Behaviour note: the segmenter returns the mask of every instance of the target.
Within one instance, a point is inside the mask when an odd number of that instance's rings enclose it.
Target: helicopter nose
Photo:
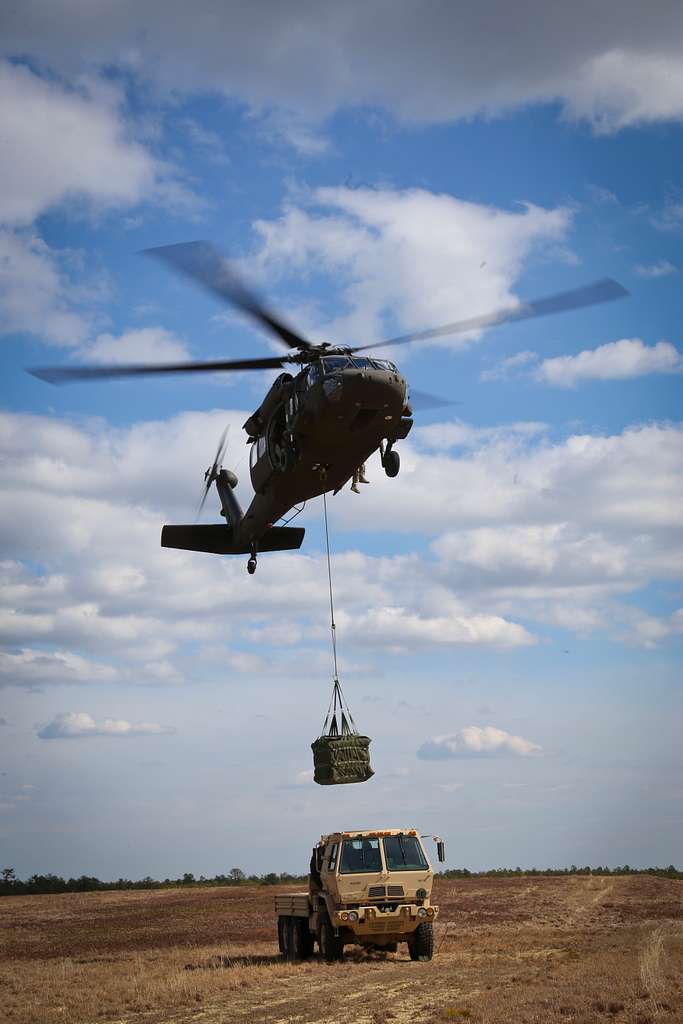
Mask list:
[[[394,374],[386,371],[360,370],[347,370],[343,376],[343,385],[345,393],[360,407],[380,409],[384,407],[390,407],[404,400],[406,387],[404,380],[398,373]]]

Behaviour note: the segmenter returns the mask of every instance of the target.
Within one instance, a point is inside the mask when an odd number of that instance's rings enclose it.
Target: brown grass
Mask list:
[[[548,1024],[552,1022],[646,1024],[683,1022],[683,882],[634,876],[612,879],[586,877],[474,879],[438,883],[436,897],[441,906],[434,960],[429,964],[411,963],[403,945],[397,954],[371,956],[350,950],[344,963],[328,966],[316,960],[291,966],[278,959],[272,907],[275,888],[250,887],[16,897],[0,899],[0,1021],[12,1024],[143,1024],[233,1024],[438,1024],[449,1021],[477,1024]]]

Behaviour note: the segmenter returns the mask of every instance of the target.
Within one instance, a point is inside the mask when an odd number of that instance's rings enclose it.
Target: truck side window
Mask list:
[[[333,843],[330,850],[329,861],[329,871],[335,871],[336,867],[338,848],[338,843]]]

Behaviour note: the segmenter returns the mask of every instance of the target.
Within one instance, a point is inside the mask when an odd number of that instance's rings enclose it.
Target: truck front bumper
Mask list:
[[[336,929],[350,929],[357,937],[384,936],[403,936],[412,932],[422,923],[429,923],[435,920],[439,911],[438,906],[419,907],[413,904],[399,905],[395,910],[383,911],[374,906],[363,906],[349,910],[335,911],[333,924]]]

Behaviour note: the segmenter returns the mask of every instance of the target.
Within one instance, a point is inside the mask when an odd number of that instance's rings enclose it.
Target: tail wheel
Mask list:
[[[325,916],[320,924],[319,935],[319,945],[322,958],[329,963],[343,960],[343,941],[337,936],[335,936],[333,927],[329,917]]]
[[[431,922],[427,923],[421,923],[413,933],[408,942],[409,953],[412,961],[431,961],[433,954],[433,927]]]

